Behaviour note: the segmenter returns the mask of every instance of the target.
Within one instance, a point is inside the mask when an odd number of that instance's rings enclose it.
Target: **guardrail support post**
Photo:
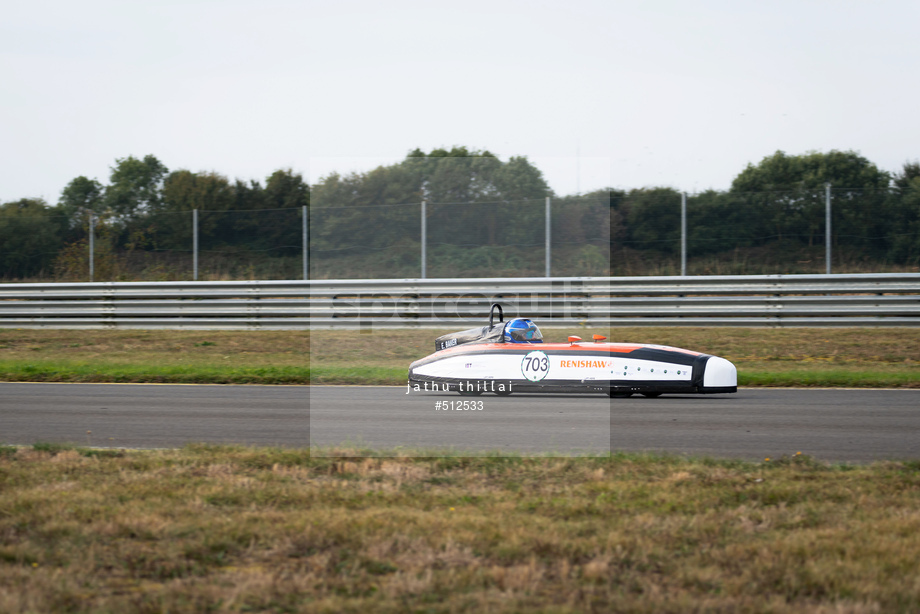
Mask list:
[[[425,279],[427,275],[426,258],[427,229],[426,212],[426,201],[422,199],[421,206],[421,278]]]
[[[302,206],[302,249],[303,271],[303,280],[309,280],[309,258],[308,253],[309,248],[308,219],[308,206]]]
[[[545,275],[547,278],[551,277],[551,199],[548,195],[545,199]]]
[[[832,252],[831,239],[832,235],[831,208],[831,182],[826,182],[825,187],[826,213],[826,273],[831,275],[832,269]]]
[[[95,218],[94,213],[90,210],[89,217],[89,281],[94,282],[94,234]]]
[[[684,191],[681,195],[681,276],[686,276],[687,272],[687,195]]]

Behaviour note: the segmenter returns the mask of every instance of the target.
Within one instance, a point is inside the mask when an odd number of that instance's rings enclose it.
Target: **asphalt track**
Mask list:
[[[311,443],[323,447],[345,444],[378,448],[499,450],[530,454],[550,452],[569,454],[643,450],[757,460],[802,452],[827,461],[865,462],[874,460],[920,458],[920,390],[743,389],[734,395],[615,399],[583,395],[530,395],[462,397],[456,394],[427,392],[407,394],[403,387],[218,386],[0,383],[0,443],[26,445],[38,442],[62,442],[105,447],[174,447],[193,442],[304,447]],[[465,401],[477,409],[460,409]]]

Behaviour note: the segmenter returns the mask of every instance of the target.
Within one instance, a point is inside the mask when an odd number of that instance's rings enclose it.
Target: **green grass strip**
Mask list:
[[[173,383],[263,384],[309,384],[311,371],[306,367],[253,367],[233,368],[197,365],[192,366],[176,365],[133,365],[98,363],[93,364],[45,361],[34,361],[23,364],[0,362],[0,379],[7,381],[51,382]]]
[[[893,372],[884,370],[862,369],[798,369],[781,371],[759,370],[743,371],[739,373],[739,385],[750,387],[812,387],[913,388],[920,387],[920,377],[916,371]]]
[[[406,382],[407,368],[357,367],[236,367],[201,365],[131,365],[104,363],[87,363],[60,361],[31,361],[25,364],[9,361],[0,361],[0,380],[12,382],[167,383],[256,384],[295,384],[306,385],[311,383],[322,384],[402,385]]]
[[[14,382],[206,383],[215,384],[308,384],[345,385],[402,385],[406,383],[407,369],[400,367],[317,366],[241,367],[230,367],[222,365],[172,365],[93,363],[62,361],[33,360],[27,363],[0,360],[0,380]],[[772,370],[766,369],[740,369],[738,385],[750,387],[854,387],[877,388],[883,387],[904,388],[920,387],[920,378],[916,369],[890,370],[855,368],[829,369],[825,368]]]

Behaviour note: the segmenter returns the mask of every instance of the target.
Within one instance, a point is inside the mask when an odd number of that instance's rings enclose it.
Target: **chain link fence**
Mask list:
[[[535,199],[493,202],[428,202],[367,206],[341,206],[314,204],[310,212],[310,275],[315,279],[356,278],[524,277],[551,276],[605,276],[609,274],[610,198],[597,196],[563,199]]]
[[[117,281],[146,280],[319,279],[679,275],[911,272],[920,270],[920,196],[896,190],[830,189],[751,193],[709,192],[687,195],[668,189],[599,192],[581,196],[510,200],[426,201],[366,204],[315,197],[309,207],[249,210],[204,210],[194,211],[160,212],[135,220],[48,217],[14,229],[0,247],[7,281]],[[42,224],[59,224],[66,239],[62,245],[36,244],[30,253],[23,245],[40,239]],[[25,257],[45,259],[32,275],[16,275]]]
[[[637,191],[611,198],[611,270],[614,275],[745,274],[843,273],[917,271],[920,263],[920,200],[896,190],[858,190],[826,186],[822,189],[741,193],[711,191],[693,195],[683,195],[672,190]]]

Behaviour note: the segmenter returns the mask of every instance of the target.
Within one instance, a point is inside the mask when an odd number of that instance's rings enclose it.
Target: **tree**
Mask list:
[[[909,161],[904,163],[902,170],[902,172],[895,174],[893,182],[895,187],[901,190],[905,190],[909,188],[914,179],[920,178],[920,162],[916,161],[910,162]]]
[[[842,152],[834,150],[826,153],[812,152],[803,155],[789,156],[780,150],[766,157],[756,166],[750,164],[732,181],[731,192],[740,192],[790,191],[823,189],[825,184],[829,182],[837,189],[883,189],[888,187],[891,177],[889,173],[880,170],[869,160],[852,151]]]
[[[78,176],[68,183],[63,190],[58,204],[63,214],[76,217],[87,211],[92,211],[98,214],[102,212],[104,189],[103,185],[95,179],[89,179],[84,176]]]
[[[541,171],[528,161],[526,157],[520,156],[509,158],[508,162],[500,165],[494,172],[492,179],[496,191],[504,200],[514,200],[537,199],[553,195]]]
[[[187,249],[191,244],[192,210],[198,211],[200,245],[202,249],[226,248],[251,249],[277,254],[298,252],[301,248],[301,223],[302,207],[310,204],[310,189],[300,174],[288,169],[275,171],[268,179],[264,189],[258,181],[245,182],[238,180],[232,184],[224,176],[211,172],[173,171],[164,180],[160,202],[148,207],[147,221],[156,228],[159,244],[172,248]]]
[[[105,189],[104,205],[112,215],[122,223],[126,223],[149,211],[157,209],[161,203],[163,182],[169,170],[154,155],[147,155],[142,160],[129,156],[125,158],[116,159],[116,166],[111,168],[110,185]]]
[[[543,226],[543,197],[552,194],[541,172],[524,157],[514,157],[504,163],[490,152],[454,147],[449,150],[437,148],[426,154],[418,148],[412,151],[399,163],[345,176],[335,173],[323,178],[314,188],[312,217],[317,250],[341,249],[346,246],[360,246],[381,249],[405,240],[418,241],[420,226],[417,204],[424,200],[428,202],[428,231],[431,242],[502,245],[512,243],[531,243],[534,229]],[[522,201],[533,200],[529,207]]]
[[[175,249],[189,249],[192,244],[192,210],[199,210],[199,236],[204,240],[213,238],[220,221],[219,214],[206,213],[212,211],[224,211],[230,208],[233,202],[233,188],[227,179],[219,174],[206,172],[196,173],[186,170],[179,170],[171,173],[164,179],[161,200],[148,206],[145,222],[154,230],[158,245]]]
[[[688,256],[697,256],[759,245],[771,239],[762,215],[764,209],[759,206],[759,195],[726,193],[709,190],[687,198],[688,238]]]
[[[429,209],[430,238],[434,243],[503,246],[529,246],[540,244],[543,226],[543,199],[552,193],[541,172],[524,157],[513,157],[504,163],[489,151],[468,150],[464,147],[455,147],[449,151],[438,149],[421,158],[417,149],[402,163],[408,167],[422,170],[419,176],[421,196],[433,205]]]
[[[628,193],[621,207],[626,212],[627,230],[627,241],[635,249],[648,249],[671,254],[678,253],[680,246],[680,194],[672,188],[650,188],[633,190]]]
[[[430,202],[455,203],[507,201],[542,198],[552,193],[541,172],[524,157],[512,157],[506,162],[502,162],[488,150],[469,150],[465,147],[455,147],[450,150],[436,149],[427,155],[417,149],[410,153],[402,164],[416,171],[423,197]]]
[[[280,209],[285,208],[299,208],[310,205],[310,190],[308,185],[303,179],[301,174],[295,173],[290,169],[276,170],[266,181],[265,192],[265,204],[266,208]]]
[[[104,186],[95,179],[89,179],[84,176],[78,176],[68,183],[62,191],[58,204],[59,213],[67,219],[64,228],[65,241],[73,241],[84,235],[88,227],[88,215],[91,211],[97,216],[103,213]]]
[[[233,201],[233,189],[226,177],[216,173],[206,172],[196,173],[186,170],[179,170],[171,173],[166,177],[163,185],[162,198],[159,208],[165,211],[174,212],[198,210],[220,211],[229,209]]]
[[[765,225],[762,234],[780,237],[795,237],[810,245],[823,241],[825,229],[825,184],[830,183],[833,190],[833,231],[835,236],[845,238],[848,245],[870,250],[879,253],[884,252],[885,220],[890,201],[887,190],[891,180],[890,174],[877,168],[875,164],[853,151],[832,151],[826,153],[812,152],[797,156],[789,156],[780,150],[765,158],[756,166],[750,164],[733,180],[730,192],[736,194],[750,193],[752,206],[758,209]]]
[[[490,152],[460,147],[448,149],[412,150],[402,161],[365,172],[345,175],[334,173],[322,178],[313,188],[311,196],[311,243],[312,259],[322,271],[324,259],[373,256],[374,264],[395,271],[418,271],[421,233],[421,201],[427,202],[426,215],[428,255],[430,268],[448,274],[438,263],[448,262],[451,270],[460,272],[494,267],[515,268],[512,257],[533,260],[533,254],[511,253],[515,250],[543,248],[544,197],[552,194],[541,172],[524,157],[514,157],[505,162]],[[469,247],[490,247],[472,253]]]
[[[263,194],[263,203],[267,211],[258,213],[258,217],[254,219],[258,225],[258,242],[252,242],[254,248],[278,255],[292,255],[300,253],[302,249],[302,226],[301,222],[303,207],[310,205],[310,188],[301,175],[289,169],[282,169],[274,172],[267,179]]]
[[[310,210],[311,248],[317,258],[340,256],[370,249],[377,251],[414,241],[416,248],[408,247],[409,251],[416,252],[420,230],[419,203],[422,199],[419,169],[403,165],[394,165],[389,167],[379,167],[368,172],[345,175],[333,173],[325,177],[312,189]]]
[[[905,162],[901,173],[895,174],[894,183],[897,190],[894,207],[895,211],[890,220],[889,241],[891,246],[890,255],[892,260],[907,264],[917,265],[920,261],[920,162]]]
[[[214,239],[216,244],[228,246],[244,246],[257,239],[258,227],[253,221],[254,211],[264,209],[268,207],[265,196],[265,191],[260,182],[256,180],[251,180],[247,182],[237,179],[232,187],[232,201],[229,205],[227,212],[219,215],[214,214],[218,220]]]
[[[623,216],[619,209],[618,199],[624,196],[622,192],[611,189],[602,189],[580,195],[556,197],[552,199],[552,242],[554,246],[574,246],[588,244],[602,246],[606,251],[609,244],[614,241],[621,241],[624,237]]]
[[[49,265],[62,245],[61,232],[64,218],[52,215],[55,211],[47,206],[43,199],[27,199],[0,204],[0,276],[7,278],[22,278],[37,274]]]

